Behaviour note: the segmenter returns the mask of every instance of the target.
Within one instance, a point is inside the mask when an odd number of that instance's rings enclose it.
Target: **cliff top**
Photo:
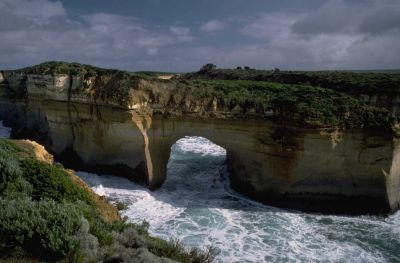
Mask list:
[[[284,124],[311,127],[374,128],[390,130],[396,122],[395,116],[389,111],[393,109],[393,99],[400,94],[400,74],[339,72],[331,71],[308,72],[271,70],[236,69],[219,69],[211,64],[205,66],[198,72],[175,75],[170,79],[157,79],[158,74],[153,72],[135,73],[112,69],[104,69],[84,64],[53,61],[15,71],[27,74],[68,74],[81,76],[82,84],[74,92],[87,97],[89,102],[104,105],[119,105],[123,108],[130,108],[132,104],[163,109],[162,114],[171,115],[193,113],[197,116],[230,116],[236,118],[261,118]],[[22,84],[13,88],[26,92]],[[369,97],[365,100],[361,97],[365,95]]]
[[[40,64],[15,70],[17,72],[28,74],[41,74],[46,75],[61,74],[80,75],[86,77],[101,75],[113,75],[118,74],[121,76],[127,76],[125,77],[134,76],[144,78],[148,78],[153,75],[148,72],[140,72],[136,73],[122,70],[114,69],[110,69],[102,68],[91,65],[86,64],[82,64],[75,62],[53,61],[48,61]]]
[[[207,65],[197,72],[185,74],[184,79],[199,79],[222,80],[243,80],[266,81],[289,84],[293,84],[308,85],[332,89],[352,95],[365,94],[377,95],[378,94],[384,94],[388,95],[400,93],[400,73],[396,71],[378,72],[332,71],[282,71],[278,69],[270,70],[259,70],[246,67],[246,69],[239,67],[235,69],[221,69],[211,64]]]

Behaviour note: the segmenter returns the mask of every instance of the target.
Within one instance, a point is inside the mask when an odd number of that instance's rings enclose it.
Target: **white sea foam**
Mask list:
[[[0,121],[0,138],[9,138],[11,133],[11,128],[10,128],[3,126],[3,121]]]
[[[179,238],[188,246],[204,247],[211,244],[218,249],[217,262],[311,262],[319,261],[330,262],[400,262],[400,213],[387,218],[373,217],[356,217],[313,215],[269,207],[247,199],[231,190],[228,185],[225,163],[226,153],[224,149],[203,138],[197,137],[187,137],[178,141],[172,148],[167,178],[164,184],[159,190],[152,192],[123,178],[111,176],[99,176],[81,172],[77,173],[98,193],[105,196],[112,202],[125,202],[129,208],[122,213],[132,222],[141,223],[144,219],[150,223],[150,232],[154,235],[165,238]]]

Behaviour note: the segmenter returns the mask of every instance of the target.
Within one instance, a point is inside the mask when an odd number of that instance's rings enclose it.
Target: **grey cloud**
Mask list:
[[[240,34],[254,39],[253,44],[242,45],[240,49],[228,53],[229,59],[233,62],[258,66],[279,67],[295,69],[349,69],[362,68],[366,69],[381,68],[392,68],[400,66],[400,26],[397,8],[400,2],[388,0],[378,1],[371,0],[354,2],[338,0],[328,2],[316,10],[311,10],[300,13],[287,12],[263,14],[240,28]]]
[[[64,17],[66,13],[61,3],[59,2],[49,2],[45,0],[41,0],[37,2],[30,1],[24,0],[4,0],[0,2],[0,30],[14,30],[21,29],[30,28],[41,25],[49,25],[52,21],[56,20],[60,17]]]
[[[65,10],[61,3],[44,0],[33,1],[23,0],[5,0],[0,3],[0,33],[1,37],[0,46],[0,65],[3,69],[6,65],[23,66],[48,60],[75,60],[86,63],[93,63],[104,66],[117,65],[123,65],[130,61],[139,68],[136,62],[143,59],[147,56],[154,56],[158,54],[160,48],[192,40],[189,29],[184,27],[150,28],[143,27],[137,19],[133,17],[114,14],[100,13],[85,15],[79,20],[72,20],[68,18]]]
[[[292,28],[295,33],[302,35],[333,34],[370,34],[374,35],[378,34],[382,34],[390,30],[396,30],[400,29],[400,2],[391,0],[366,0],[353,2],[342,0],[330,0],[320,8],[313,12],[309,12],[295,23]]]
[[[143,69],[181,71],[196,70],[204,63],[214,63],[220,66],[230,67],[244,65],[261,68],[316,69],[400,68],[400,59],[399,0],[369,0],[353,2],[341,0],[330,1],[316,10],[304,10],[300,13],[286,12],[256,14],[250,17],[240,16],[222,20],[210,20],[196,28],[203,32],[213,32],[224,29],[223,36],[215,34],[211,43],[208,37],[201,38],[192,34],[198,30],[182,25],[182,21],[176,22],[180,25],[147,26],[135,17],[103,13],[89,14],[73,19],[69,16],[60,2],[44,0],[0,0],[0,68],[27,66],[47,60],[64,60],[95,64],[99,66],[124,68],[135,70]],[[220,44],[219,37],[224,37]],[[229,42],[224,38],[229,37]]]
[[[190,35],[190,29],[186,27],[170,26],[169,28],[170,32],[171,32],[176,35],[179,40],[184,42],[189,41],[190,41],[194,38]]]
[[[200,31],[204,32],[209,33],[222,30],[226,27],[225,22],[218,20],[210,20],[204,23],[200,26]]]
[[[296,22],[293,26],[293,31],[299,34],[311,35],[328,33],[326,34],[351,32],[352,29],[357,26],[358,19],[361,14],[359,9],[355,6],[350,6],[343,0],[331,0],[314,12],[310,12]]]
[[[261,15],[255,20],[240,28],[239,32],[247,36],[253,37],[259,39],[269,40],[273,41],[277,39],[284,40],[291,32],[291,28],[292,26],[298,18],[298,15],[292,14],[278,13],[276,14],[265,14]]]
[[[394,30],[400,30],[400,2],[397,2],[397,4],[392,4],[388,7],[383,8],[379,9],[375,12],[366,17],[364,21],[360,24],[360,32],[366,33],[374,35],[386,33],[387,31]]]

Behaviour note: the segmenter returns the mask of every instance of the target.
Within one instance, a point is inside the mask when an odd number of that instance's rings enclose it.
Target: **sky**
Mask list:
[[[0,0],[0,69],[11,69],[28,66],[51,60],[73,61],[109,68],[116,68],[134,71],[143,70],[186,72],[196,70],[206,63],[212,63],[223,68],[246,66],[269,69],[274,68],[298,70],[341,69],[400,69],[400,0],[130,0]]]

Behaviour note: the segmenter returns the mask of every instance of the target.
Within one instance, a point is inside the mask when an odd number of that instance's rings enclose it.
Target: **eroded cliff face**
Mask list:
[[[277,125],[258,117],[256,110],[247,112],[246,118],[242,118],[240,109],[228,111],[213,98],[195,99],[188,90],[178,88],[167,81],[140,80],[135,88],[129,91],[129,99],[122,103],[115,100],[108,101],[94,91],[94,83],[99,82],[97,78],[87,79],[65,75],[18,75],[4,74],[0,89],[2,93],[0,119],[14,119],[14,123],[18,123],[16,130],[35,130],[43,135],[45,145],[60,159],[74,166],[105,173],[119,174],[144,183],[152,189],[160,187],[165,179],[171,147],[177,140],[185,136],[202,136],[225,148],[232,187],[238,191],[267,204],[318,211],[356,213],[393,211],[398,208],[400,197],[400,145],[393,136],[378,132],[370,133],[360,130],[348,132],[335,129],[306,129]],[[26,85],[27,93],[26,100],[16,103],[4,95],[15,89],[14,85]]]

